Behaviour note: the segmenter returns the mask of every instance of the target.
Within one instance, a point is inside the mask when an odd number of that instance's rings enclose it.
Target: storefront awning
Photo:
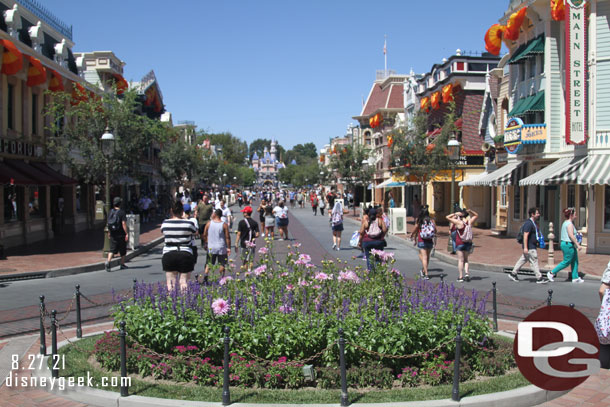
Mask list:
[[[32,179],[27,177],[26,175],[3,162],[0,162],[0,183],[3,184],[26,185],[36,185],[37,183]]]
[[[64,175],[48,166],[46,163],[40,162],[31,162],[32,166],[45,173],[57,180],[61,185],[73,185],[78,184],[78,181]]]
[[[477,182],[490,174],[489,172],[485,171],[485,172],[467,177],[467,179],[459,183],[459,186],[477,186],[476,182]]]
[[[541,35],[528,43],[523,45],[517,49],[513,56],[509,59],[508,64],[512,64],[522,62],[527,59],[540,54],[544,53],[544,35]]]
[[[522,114],[523,110],[523,108],[527,105],[529,97],[528,98],[524,98],[517,101],[513,107],[513,108],[508,114],[509,117],[518,116]]]
[[[46,83],[47,77],[46,70],[38,59],[28,55],[25,55],[29,62],[29,65],[26,85],[29,87],[40,85]]]
[[[520,186],[538,185],[554,185],[564,183],[569,183],[566,181],[562,181],[562,176],[568,173],[576,167],[573,166],[580,166],[583,157],[576,158],[561,158],[538,171],[523,179],[519,183]],[[575,178],[573,182],[577,181]]]
[[[1,39],[0,44],[4,49],[2,59],[2,64],[1,73],[8,75],[13,75],[20,71],[23,65],[23,55],[11,41],[5,39]]]
[[[610,155],[595,155],[588,157],[586,165],[581,170],[579,178],[579,184],[588,185],[594,185],[598,184],[603,185],[610,185]]]
[[[61,183],[50,175],[44,172],[21,160],[9,159],[4,161],[7,165],[15,170],[24,174],[28,178],[34,181],[32,185],[60,185]]]
[[[491,186],[508,185],[512,185],[512,175],[524,162],[515,161],[509,163],[498,169],[488,174],[484,177],[473,180],[471,186]]]
[[[400,187],[404,186],[407,184],[404,182],[400,182],[394,181],[391,177],[375,187],[377,189],[387,188]]]
[[[49,69],[51,73],[51,80],[50,78],[48,89],[53,92],[55,92],[64,91],[64,87],[62,78],[55,70]]]
[[[540,112],[545,110],[545,97],[544,91],[540,91],[533,95],[519,100],[515,105],[508,115],[509,117],[520,116],[530,113]]]

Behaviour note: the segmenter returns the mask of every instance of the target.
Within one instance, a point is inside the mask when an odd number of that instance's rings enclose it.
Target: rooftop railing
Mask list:
[[[72,41],[73,37],[73,30],[71,24],[70,26],[63,22],[49,11],[46,7],[42,6],[38,1],[34,0],[17,0],[17,3],[24,7],[58,32],[63,35],[67,38]]]

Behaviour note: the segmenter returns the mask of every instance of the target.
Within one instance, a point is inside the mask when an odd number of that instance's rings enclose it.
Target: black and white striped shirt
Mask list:
[[[190,244],[193,234],[197,232],[197,228],[195,227],[194,223],[187,219],[166,219],[161,226],[161,232],[163,233],[165,240],[165,245],[163,249],[163,254],[168,252],[177,250],[190,252],[192,254]]]

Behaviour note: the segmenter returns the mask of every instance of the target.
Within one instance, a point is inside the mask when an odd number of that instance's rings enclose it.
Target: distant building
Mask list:
[[[255,172],[257,179],[256,183],[263,185],[270,185],[277,186],[278,182],[278,178],[277,178],[279,170],[285,167],[284,163],[280,161],[276,154],[277,154],[277,141],[273,140],[269,149],[265,147],[261,157],[255,152],[252,157],[251,161],[251,165]]]

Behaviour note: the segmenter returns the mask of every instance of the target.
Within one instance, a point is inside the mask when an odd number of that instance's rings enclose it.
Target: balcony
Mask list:
[[[50,11],[35,0],[17,0],[17,3],[24,7],[33,14],[39,18],[45,23],[58,32],[67,38],[72,42],[73,36],[73,30],[71,25],[69,26],[54,15]]]

